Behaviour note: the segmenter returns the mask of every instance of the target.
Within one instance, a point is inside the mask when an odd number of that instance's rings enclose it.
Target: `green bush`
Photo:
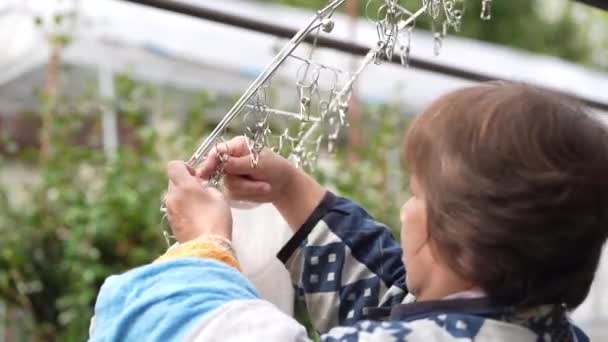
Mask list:
[[[36,182],[27,187],[0,187],[0,224],[2,236],[0,240],[0,295],[6,301],[20,307],[30,314],[35,324],[35,335],[31,339],[42,340],[81,341],[86,338],[94,301],[99,287],[106,277],[149,262],[162,252],[165,244],[161,237],[160,199],[168,183],[164,174],[165,160],[160,154],[170,154],[187,146],[189,150],[206,130],[206,125],[200,125],[205,110],[211,103],[206,95],[199,96],[195,107],[176,130],[188,129],[188,137],[162,136],[147,121],[160,115],[142,106],[139,94],[149,90],[126,77],[117,77],[117,103],[121,103],[120,126],[130,143],[121,144],[115,156],[108,158],[99,147],[101,121],[99,115],[93,117],[85,112],[76,112],[68,102],[83,102],[85,99],[61,99],[57,101],[52,128],[52,146],[43,162],[35,163],[36,159],[42,160],[36,151],[26,152],[3,162],[20,164],[37,170]],[[23,198],[20,205],[11,200],[17,190]],[[87,141],[75,143],[83,131],[87,132]]]

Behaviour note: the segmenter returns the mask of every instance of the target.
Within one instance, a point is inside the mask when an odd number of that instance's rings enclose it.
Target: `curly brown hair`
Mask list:
[[[571,309],[581,304],[587,295],[597,268],[603,246],[608,236],[608,130],[579,104],[564,96],[523,84],[491,82],[453,92],[441,98],[414,121],[408,133],[404,152],[407,165],[420,184],[426,199],[430,239],[442,258],[455,272],[479,285],[494,301],[517,306],[530,306],[544,304],[562,304]]]

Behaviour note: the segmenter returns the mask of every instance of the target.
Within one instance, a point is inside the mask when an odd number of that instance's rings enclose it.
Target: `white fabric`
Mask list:
[[[224,305],[212,312],[201,322],[186,341],[193,342],[228,342],[261,341],[310,342],[305,328],[292,318],[284,314],[269,302],[261,300],[238,300]]]
[[[269,301],[277,306],[280,310],[289,315],[293,315],[294,292],[289,273],[284,266],[275,256],[291,237],[293,233],[276,209],[270,204],[264,204],[248,209],[233,209],[234,226],[232,243],[237,255],[243,273],[256,287],[261,298]]]

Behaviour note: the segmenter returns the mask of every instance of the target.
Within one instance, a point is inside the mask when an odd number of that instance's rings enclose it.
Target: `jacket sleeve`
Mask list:
[[[407,293],[405,285],[405,271],[402,259],[402,252],[399,242],[395,240],[387,227],[376,221],[363,209],[351,201],[336,196],[329,192],[304,224],[278,254],[278,258],[285,264],[291,275],[292,282],[296,290],[298,300],[303,301],[314,326],[319,332],[323,333],[338,325],[351,325],[358,321],[371,318],[369,308],[389,308],[403,301]]]

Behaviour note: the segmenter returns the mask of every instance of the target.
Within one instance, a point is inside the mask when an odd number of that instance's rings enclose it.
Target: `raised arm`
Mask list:
[[[401,259],[402,251],[399,244],[392,236],[387,227],[376,221],[364,210],[354,203],[327,192],[323,200],[278,255],[279,259],[284,262],[289,271],[299,299],[303,301],[316,328],[323,333],[338,325],[351,325],[361,320],[374,318],[369,308],[389,308],[403,301],[406,294],[405,283],[405,270]]]
[[[264,150],[256,168],[252,168],[245,138],[238,138],[221,145],[209,155],[208,162],[198,174],[205,179],[218,165],[218,154],[230,152],[230,156],[224,166],[226,191],[232,199],[259,202],[272,202],[294,231],[295,235],[280,252],[278,256],[288,268],[299,298],[303,300],[317,330],[324,333],[336,325],[348,325],[369,317],[369,308],[388,307],[401,302],[405,296],[405,273],[400,244],[394,239],[386,226],[376,221],[363,209],[349,200],[337,197],[325,189],[312,178],[284,159],[268,150]]]

